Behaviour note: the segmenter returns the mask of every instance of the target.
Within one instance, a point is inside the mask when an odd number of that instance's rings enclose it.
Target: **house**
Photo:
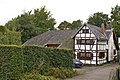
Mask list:
[[[96,65],[101,64],[114,60],[114,58],[117,54],[117,50],[119,49],[117,39],[114,30],[110,24],[111,23],[108,23],[105,30],[104,25],[105,24],[102,24],[100,29],[99,27],[93,25],[87,24],[83,24],[85,25],[81,26],[79,30],[61,30],[49,31],[39,35],[31,39],[24,43],[24,45],[37,45],[45,47],[60,48],[72,49],[74,53],[74,58],[77,59],[78,59],[85,64],[92,64]]]
[[[119,49],[116,36],[114,30],[110,24],[111,23],[107,24],[106,29],[105,29],[103,24],[102,24],[100,29],[99,27],[88,24],[85,24],[78,30],[73,38],[74,40],[74,54],[75,52],[74,57],[75,59],[79,59],[81,61],[85,64],[94,64],[96,65],[101,64],[114,60],[114,58],[117,54],[117,50]]]

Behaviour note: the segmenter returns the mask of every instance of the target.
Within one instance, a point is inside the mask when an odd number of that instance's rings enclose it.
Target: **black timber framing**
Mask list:
[[[100,64],[101,61],[105,61],[106,60],[101,58],[100,60],[99,56],[100,58],[99,54],[98,56],[99,52],[105,52],[106,54],[106,50],[98,50],[98,45],[103,47],[107,44],[101,43],[103,44],[99,43],[98,44],[98,39],[97,38],[92,36],[92,34],[94,34],[89,28],[89,30],[89,34],[88,32],[86,33],[82,33],[82,31],[80,31],[84,29],[83,28],[85,29],[83,30],[87,29],[88,29],[88,28],[85,28],[88,26],[85,26],[81,28],[81,30],[75,35],[79,34],[79,36],[75,36],[74,39],[75,41],[76,39],[76,44],[74,40],[74,52],[76,52],[76,54],[83,53],[83,52],[86,53],[91,52],[93,55],[93,59],[88,60],[90,61],[90,64],[92,64],[92,61],[95,61],[97,66],[99,61]],[[85,41],[85,44],[81,43],[83,44],[77,44],[77,40],[79,40],[80,39],[87,40],[91,40],[92,39],[94,41],[93,44],[87,44]],[[86,61],[89,61],[85,59],[84,62],[86,65]],[[75,46],[79,47],[77,48],[79,49],[75,49]],[[96,50],[95,47],[94,46],[96,46]],[[86,55],[85,57],[87,58]],[[89,45],[89,49],[88,47]],[[85,36],[82,36],[83,35]],[[84,46],[84,49],[83,47]]]

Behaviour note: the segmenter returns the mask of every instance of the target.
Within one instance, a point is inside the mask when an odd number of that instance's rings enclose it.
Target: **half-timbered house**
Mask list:
[[[87,24],[83,24],[85,25],[81,26],[79,30],[59,30],[49,31],[39,35],[35,37],[34,37],[23,44],[28,46],[31,45],[36,45],[46,47],[59,48],[63,48],[72,49],[74,53],[74,57],[75,59],[79,59],[81,61],[85,64],[95,64],[93,65],[102,64],[108,62],[114,59],[115,56],[117,55],[118,45],[114,30],[111,26],[112,25],[107,25],[107,26],[105,29],[103,23],[100,29],[99,27],[93,25]]]
[[[117,41],[116,38],[114,31],[114,29],[109,25],[108,24],[105,30],[103,23],[101,26],[101,28],[98,27],[93,25],[88,24],[84,24],[76,33],[74,37],[73,36],[74,42],[74,57],[75,59],[79,59],[81,61],[85,64],[93,64],[97,65],[98,64],[102,64],[107,62],[112,61],[117,54],[118,46],[117,44],[119,44],[115,41]]]

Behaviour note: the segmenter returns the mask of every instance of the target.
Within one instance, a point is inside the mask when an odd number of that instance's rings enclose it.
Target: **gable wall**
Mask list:
[[[117,54],[117,51],[115,46],[113,37],[113,33],[112,33],[108,41],[108,49],[109,57],[109,61],[113,60],[114,58],[114,51],[115,49]]]
[[[118,41],[119,47],[120,49],[120,37],[118,37]]]
[[[91,52],[93,57],[92,59],[88,60],[79,60],[85,64],[96,64],[96,57],[95,57],[96,55],[95,51],[96,53],[96,45],[93,45],[97,43],[97,41],[95,37],[95,36],[87,26],[84,26],[78,33],[75,37],[75,49],[76,59],[77,57],[80,52],[85,52],[85,53],[87,52]],[[77,44],[77,39],[93,39],[94,40],[94,44],[90,45],[86,44]],[[89,33],[83,33],[82,29],[83,30],[84,29],[89,29]]]
[[[96,44],[97,41],[94,34],[89,30],[90,33],[82,33],[82,30],[81,31],[79,31],[79,33],[75,36],[75,49],[79,49],[79,47],[81,47],[81,49],[84,49],[85,45],[77,45],[77,39],[94,39],[96,41],[93,43]],[[92,50],[96,50],[96,45],[92,45]],[[86,45],[86,48],[89,50],[90,49],[90,45]],[[88,27],[83,27],[83,29],[89,29]],[[90,34],[91,33],[91,34]]]
[[[107,41],[102,41],[102,42],[97,40],[95,34],[88,28],[90,27],[85,26],[77,33],[79,34],[76,34],[74,41],[74,45],[75,43],[74,47],[75,59],[81,59],[79,60],[85,64],[96,64],[94,65],[99,64],[106,63],[106,58],[107,54],[106,49]],[[91,39],[95,42],[92,44],[77,44],[77,40],[79,39]],[[87,59],[83,59],[79,58],[78,57],[79,54],[81,57],[81,53],[86,53],[86,55],[89,51],[91,53],[93,58],[89,59],[85,60]],[[89,33],[83,33],[82,29],[83,30],[84,29],[89,29]],[[101,58],[100,55],[101,52],[104,53],[104,57]]]

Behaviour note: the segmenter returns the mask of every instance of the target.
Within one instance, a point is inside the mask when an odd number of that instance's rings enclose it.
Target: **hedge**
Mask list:
[[[34,70],[40,71],[38,72],[42,74],[45,75],[45,72],[51,68],[55,68],[66,67],[64,68],[72,67],[72,52],[71,50],[57,49],[46,48],[35,46],[0,46],[0,80],[10,80],[17,79],[24,74],[28,72],[30,72]]]
[[[9,46],[0,46],[0,80],[8,80],[16,77],[20,75],[18,74],[21,74],[22,70],[22,66],[21,57],[22,59],[21,54],[21,48],[17,47]]]

